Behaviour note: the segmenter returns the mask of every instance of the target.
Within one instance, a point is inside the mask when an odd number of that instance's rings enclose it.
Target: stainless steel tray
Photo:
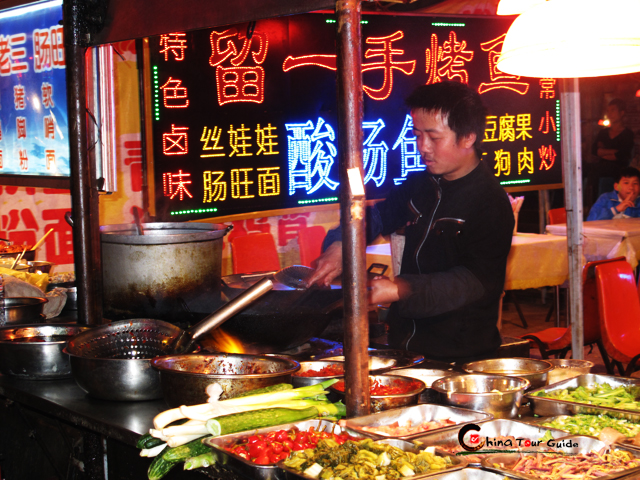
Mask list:
[[[518,453],[511,453],[509,454],[496,454],[488,456],[482,460],[481,466],[485,469],[502,474],[509,475],[515,478],[531,480],[540,480],[540,477],[513,471],[509,469],[496,466],[497,463],[502,463],[508,465],[513,465],[523,457]],[[578,446],[572,447],[561,447],[560,450],[566,454],[583,454],[594,450],[599,451],[607,445],[596,438],[585,436],[566,436],[559,440],[564,441],[570,441]],[[627,478],[631,475],[635,476],[640,474],[640,466],[604,476],[598,477],[598,480],[610,480],[624,477]],[[624,450],[630,452],[634,458],[640,460],[640,452],[621,446],[615,446],[614,449]]]
[[[533,418],[525,420],[528,423],[532,425],[538,425],[544,428],[552,428],[541,425],[547,422],[552,422],[561,419],[569,419],[574,418],[570,415],[558,415],[560,416],[547,417],[543,417]],[[614,442],[618,446],[624,446],[636,450],[640,450],[640,445],[638,446],[632,444],[625,441]],[[594,438],[598,438],[598,435],[593,435],[577,434],[570,432],[564,431],[568,435],[572,435],[589,436]],[[632,437],[626,437],[629,439]]]
[[[317,431],[329,431],[338,434],[343,431],[339,425],[333,422],[317,419],[268,427],[247,432],[243,432],[216,437],[208,438],[203,442],[212,448],[213,454],[218,464],[246,477],[257,480],[282,480],[285,478],[282,469],[275,465],[258,465],[242,458],[227,451],[224,447],[230,445],[247,436],[281,430],[288,430],[292,428],[297,428],[300,430],[307,430],[312,427]],[[360,436],[355,432],[349,432],[355,436]]]
[[[506,436],[512,436],[518,438],[533,440],[541,439],[549,430],[554,439],[566,436],[565,432],[518,421],[507,419],[495,419],[479,424],[480,431],[472,433],[478,433],[482,437],[492,438]],[[458,438],[459,428],[433,433],[428,433],[412,440],[415,444],[419,442],[425,446],[434,446],[454,455],[459,452],[465,452],[460,443]],[[462,455],[470,465],[480,465],[481,459],[492,453],[484,453],[480,450],[471,454]],[[486,449],[492,449],[491,445]]]
[[[430,478],[430,480],[505,480],[505,474],[500,474],[477,468],[468,467],[463,469],[436,475]]]
[[[431,431],[439,431],[454,429],[459,430],[461,425],[469,423],[479,423],[491,420],[493,416],[487,413],[454,407],[428,404],[393,409],[373,414],[341,421],[341,425],[365,435],[377,438],[398,438],[406,440],[423,436],[430,431],[424,431],[407,435],[391,435],[383,433],[366,431],[361,427],[375,427],[392,424],[396,422],[401,425],[409,423],[416,426],[429,421],[439,421],[448,419],[455,422],[455,425],[439,428]]]
[[[401,449],[404,451],[419,452],[421,448],[408,441],[397,439],[382,439],[375,442],[391,445]],[[451,458],[452,466],[445,471],[450,472],[465,468],[467,465],[467,461],[459,456],[451,455],[436,449],[435,455]],[[302,479],[307,480],[318,480],[318,479],[286,467],[281,461],[277,466],[281,467],[285,475],[285,480],[298,480]],[[430,479],[436,475],[444,473],[443,471],[435,471],[435,472],[416,475],[409,477],[412,480],[419,480],[425,478],[429,478]]]
[[[579,375],[580,376],[527,392],[525,396],[529,401],[531,410],[535,414],[542,416],[554,416],[580,413],[591,414],[598,414],[603,413],[618,418],[624,418],[636,422],[640,422],[640,411],[634,411],[603,407],[580,403],[533,396],[533,394],[539,391],[544,391],[549,392],[566,389],[576,388],[580,386],[591,387],[597,384],[607,383],[611,386],[615,388],[619,386],[640,386],[640,379],[596,374]]]

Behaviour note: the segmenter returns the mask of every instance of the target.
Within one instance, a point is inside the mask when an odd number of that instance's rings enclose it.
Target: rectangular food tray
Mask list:
[[[479,433],[481,438],[493,438],[507,436],[532,440],[537,440],[542,438],[549,430],[554,439],[566,436],[566,432],[559,430],[533,425],[518,421],[507,419],[495,419],[483,423],[479,425],[480,431],[471,433]],[[424,447],[432,446],[447,450],[451,448],[464,452],[464,450],[461,446],[458,438],[459,428],[455,429],[431,433],[427,432],[424,436],[412,439],[413,442],[420,442]],[[488,454],[484,454],[480,450],[470,455],[463,456],[471,466],[480,465],[480,459]]]
[[[443,471],[436,471],[428,473],[419,474],[409,477],[401,477],[413,480],[420,480],[426,478],[430,479],[445,472],[450,472],[465,468],[468,463],[464,458],[443,452],[436,449],[435,455],[451,458],[452,466]],[[397,439],[380,439],[375,441],[379,443],[384,443],[399,448],[404,451],[408,451],[417,453],[421,449],[409,441]],[[281,462],[277,465],[284,471],[286,480],[318,480],[318,479],[289,468]]]
[[[588,387],[592,387],[598,384],[606,383],[615,388],[619,386],[640,386],[640,379],[594,374],[585,374],[580,376],[527,392],[525,396],[529,401],[532,412],[537,415],[542,416],[549,416],[568,415],[581,413],[586,414],[598,414],[603,413],[616,418],[624,418],[635,422],[640,423],[640,411],[634,411],[598,406],[582,403],[554,399],[534,396],[533,394],[540,391],[551,392],[566,389],[573,389],[581,386]]]
[[[526,422],[532,425],[542,426],[544,428],[552,428],[541,425],[544,423],[551,422],[562,419],[571,418],[571,415],[557,415],[559,416],[547,417],[542,417],[527,419]],[[640,450],[640,446],[637,446],[624,441],[619,441],[614,443],[618,446],[624,446],[630,449],[636,450]],[[595,438],[599,438],[595,435],[591,435],[579,434],[581,436],[589,436]],[[575,435],[569,432],[565,432],[566,435]]]
[[[452,429],[459,430],[460,426],[469,423],[477,424],[491,420],[493,416],[487,413],[455,407],[429,404],[421,404],[414,406],[392,409],[373,414],[350,419],[341,422],[346,428],[374,438],[397,438],[407,440],[423,436],[427,433]],[[400,425],[409,424],[416,426],[431,421],[440,421],[449,419],[456,424],[436,429],[403,435],[392,435],[380,432],[373,432],[362,429],[364,427],[378,427],[392,424],[396,422]]]
[[[519,472],[515,472],[509,469],[495,466],[496,463],[501,463],[513,465],[521,458],[521,454],[517,453],[511,453],[507,454],[496,454],[488,456],[482,460],[481,467],[486,470],[513,477],[528,480],[540,480],[540,477]],[[587,453],[593,450],[598,451],[605,447],[605,443],[593,437],[585,436],[565,436],[563,440],[570,440],[578,445],[575,447],[562,447],[560,451],[570,455],[572,454]],[[640,467],[636,467],[596,478],[599,480],[611,480],[621,478],[637,478],[640,473]],[[630,452],[634,458],[640,460],[640,452],[621,445],[615,445],[613,448]]]
[[[492,472],[477,468],[463,468],[455,471],[438,474],[430,478],[430,480],[504,480],[506,476],[503,474]]]

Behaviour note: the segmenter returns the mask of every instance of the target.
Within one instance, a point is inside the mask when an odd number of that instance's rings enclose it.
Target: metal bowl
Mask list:
[[[28,261],[27,264],[29,268],[29,273],[36,273],[38,272],[50,274],[52,268],[55,264],[50,262],[42,261]]]
[[[547,361],[552,364],[554,368],[548,373],[548,384],[551,384],[570,379],[581,375],[590,373],[591,369],[594,365],[594,363],[587,360],[571,359],[548,359]]]
[[[523,378],[529,381],[531,389],[539,388],[547,385],[548,373],[554,368],[550,361],[527,358],[519,358],[502,358],[481,360],[463,365],[463,371],[470,373],[479,373],[517,377]]]
[[[43,297],[10,297],[4,299],[4,318],[0,317],[0,325],[9,325],[32,324],[44,321],[43,312],[44,304],[49,301]]]
[[[387,372],[392,369],[397,365],[398,359],[384,356],[369,355],[369,371],[372,375],[376,375],[381,374]],[[331,362],[340,362],[344,363],[345,357],[341,355],[337,355],[335,356],[327,357],[323,357],[321,360]],[[316,358],[316,360],[320,360],[319,358]]]
[[[451,370],[428,369],[422,368],[406,368],[404,369],[394,370],[392,374],[419,379],[425,383],[427,388],[422,392],[419,398],[419,403],[437,403],[439,397],[437,393],[431,388],[433,383],[438,379],[459,374]]]
[[[221,353],[219,354],[196,354],[163,356],[152,360],[151,365],[159,371],[162,391],[166,402],[171,407],[206,403],[208,399],[206,387],[217,382],[222,388],[221,400],[234,397],[251,390],[281,383],[291,383],[293,373],[300,368],[300,364],[295,360],[275,356]]]
[[[426,388],[425,383],[421,380],[403,376],[395,375],[369,375],[370,386],[376,384],[380,386],[412,388],[406,392],[401,394],[375,395],[370,395],[370,411],[373,413],[394,408],[416,405],[420,395]],[[344,386],[344,382],[339,382],[329,387],[332,392],[339,397],[345,397]]]
[[[305,374],[310,371],[319,371],[324,368],[329,367],[338,367],[342,368],[342,372],[344,372],[344,362],[340,361],[302,361],[300,364],[300,369],[292,375],[292,384],[295,388],[317,384],[332,378],[342,378],[345,373],[333,375],[316,376],[300,375]]]
[[[530,385],[529,381],[523,378],[498,375],[476,374],[464,374],[439,379],[434,382],[432,387],[439,395],[441,403],[492,414],[496,418],[512,418],[516,416],[523,400],[524,392]]]
[[[10,326],[0,328],[0,373],[31,380],[48,380],[70,378],[72,374],[68,356],[62,352],[69,339],[80,332],[90,328],[74,324],[45,325],[33,325]]]

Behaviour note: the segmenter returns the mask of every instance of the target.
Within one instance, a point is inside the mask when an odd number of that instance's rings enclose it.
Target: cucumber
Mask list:
[[[165,476],[168,472],[176,466],[179,462],[168,461],[163,458],[163,454],[161,453],[154,458],[150,465],[148,469],[147,475],[149,480],[159,480]]]
[[[165,443],[162,439],[155,438],[148,433],[141,436],[138,440],[136,444],[136,448],[141,449],[149,449]]]
[[[302,409],[272,408],[262,409],[227,415],[209,419],[206,423],[207,430],[214,436],[224,435],[249,430],[300,421],[318,417],[320,413],[316,407],[313,406]]]
[[[206,453],[210,451],[210,447],[202,443],[202,439],[207,437],[203,436],[186,444],[171,448],[170,448],[162,453],[164,460],[174,462],[178,462],[186,460],[188,458],[197,456]]]
[[[252,390],[239,395],[233,398],[239,398],[248,396],[281,391],[290,390],[294,388],[291,384],[281,383],[280,384],[276,384]]]

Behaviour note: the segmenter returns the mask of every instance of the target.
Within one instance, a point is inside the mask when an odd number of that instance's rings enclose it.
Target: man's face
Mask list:
[[[630,197],[633,199],[637,198],[640,193],[640,182],[637,177],[622,177],[618,183],[613,186],[623,200]]]
[[[606,115],[610,122],[611,123],[617,122],[621,120],[622,116],[622,114],[616,105],[608,105],[606,109]]]
[[[456,140],[456,135],[449,127],[440,112],[429,112],[422,109],[416,109],[411,112],[413,120],[413,131],[416,137],[418,150],[424,163],[431,174],[436,175],[441,175],[447,180],[453,180],[463,177],[472,171],[479,162],[473,147],[475,139],[475,134]]]

